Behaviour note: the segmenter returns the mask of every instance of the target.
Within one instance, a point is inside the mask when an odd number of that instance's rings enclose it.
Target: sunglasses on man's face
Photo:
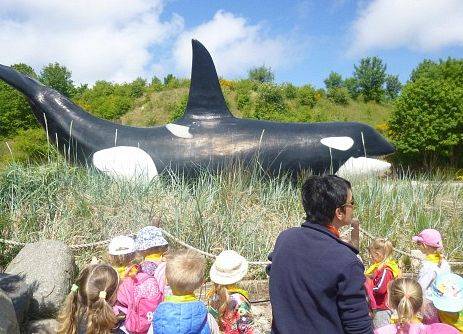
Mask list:
[[[342,207],[349,206],[354,207],[355,205],[354,197],[353,199],[352,197],[351,201],[346,203],[341,206]]]

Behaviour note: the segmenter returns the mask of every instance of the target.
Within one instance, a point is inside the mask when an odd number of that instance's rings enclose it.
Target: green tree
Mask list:
[[[380,102],[384,95],[384,91],[383,86],[386,80],[386,64],[384,64],[380,58],[376,57],[368,57],[360,60],[360,64],[358,66],[354,65],[354,77],[358,83],[359,93],[361,93],[366,101],[372,101]]]
[[[463,165],[463,60],[449,59],[438,63],[427,61],[423,62],[413,71],[412,79],[404,87],[401,94],[395,102],[395,109],[390,120],[389,125],[391,136],[401,158],[418,164],[423,163],[428,166],[439,162],[449,164]]]
[[[398,96],[399,95],[402,88],[402,85],[398,77],[398,75],[388,75],[386,79],[386,89],[385,87],[387,97],[391,100],[395,100]]]
[[[327,94],[328,99],[332,101],[337,104],[346,105],[349,103],[349,94],[348,90],[344,87],[332,87],[328,89]]]
[[[349,94],[352,99],[357,99],[357,98],[359,95],[359,86],[357,81],[355,77],[349,77],[344,80],[344,86],[347,90]]]
[[[343,81],[342,77],[339,73],[335,72],[332,71],[329,75],[324,81],[327,90],[328,90],[336,88],[340,88],[343,87]]]
[[[8,85],[4,82],[0,80],[0,137],[9,137],[15,134],[20,130],[26,130],[26,129],[39,126],[33,114],[30,106],[26,97],[22,94]],[[37,80],[37,75],[31,67],[25,64],[21,63],[10,66],[18,71],[31,77]]]
[[[131,97],[138,98],[142,96],[145,92],[147,83],[146,80],[140,77],[136,78],[131,84],[131,86],[130,91],[131,89],[130,95]]]
[[[75,90],[71,76],[71,72],[64,66],[62,66],[57,62],[51,63],[43,68],[40,74],[39,80],[45,85],[51,87],[61,93],[67,97],[72,97],[75,91]]]
[[[272,83],[274,80],[274,75],[272,71],[271,67],[267,67],[264,65],[258,67],[250,69],[248,73],[248,79],[256,81],[262,83]]]

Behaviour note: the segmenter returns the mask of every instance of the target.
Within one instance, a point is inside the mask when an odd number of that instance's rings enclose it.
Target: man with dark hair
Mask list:
[[[291,228],[282,232],[277,238],[273,252],[268,256],[272,263],[269,267],[270,283],[270,295],[273,316],[272,334],[300,334],[304,333],[325,334],[369,334],[373,333],[372,324],[369,314],[363,286],[364,282],[364,267],[357,257],[358,250],[339,239],[338,229],[351,223],[353,214],[354,202],[350,183],[346,180],[333,175],[327,176],[312,176],[302,186],[302,201],[306,216],[306,220],[301,227]]]

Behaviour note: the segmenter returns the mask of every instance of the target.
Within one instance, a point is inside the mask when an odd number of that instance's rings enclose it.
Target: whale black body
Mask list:
[[[351,157],[369,156],[376,157],[391,154],[395,150],[380,134],[368,125],[352,122],[308,123],[284,123],[234,118],[228,109],[222,94],[213,62],[206,48],[199,41],[193,40],[193,62],[189,98],[184,117],[174,123],[188,130],[188,136],[179,136],[164,126],[145,128],[120,125],[93,116],[56,91],[9,67],[0,65],[0,78],[21,92],[29,99],[33,112],[40,123],[47,131],[50,139],[70,159],[87,165],[95,152],[116,146],[130,146],[139,147],[150,155],[159,171],[169,168],[189,174],[204,169],[215,171],[237,161],[248,165],[256,160],[264,170],[272,174],[288,172],[293,174],[307,168],[319,174],[330,170],[334,171]],[[350,137],[353,141],[353,145],[345,151],[329,148],[321,143],[321,139],[327,137]]]

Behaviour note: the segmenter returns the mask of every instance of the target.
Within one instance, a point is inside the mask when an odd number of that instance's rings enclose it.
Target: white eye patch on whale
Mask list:
[[[349,149],[353,146],[354,142],[354,140],[350,137],[345,136],[342,136],[338,137],[327,137],[320,139],[321,144],[322,144],[330,148],[338,150],[345,151]]]

